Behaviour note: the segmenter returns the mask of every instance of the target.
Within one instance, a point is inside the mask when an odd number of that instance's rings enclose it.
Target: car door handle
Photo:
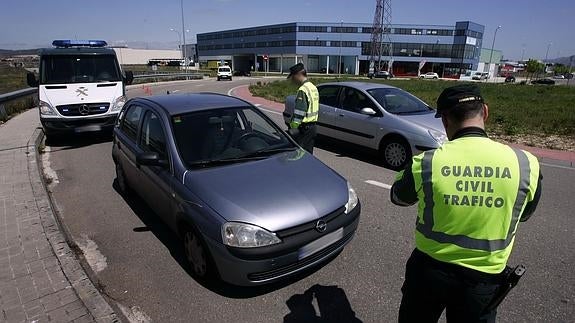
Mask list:
[[[339,115],[340,117],[344,117],[345,115],[340,113]]]

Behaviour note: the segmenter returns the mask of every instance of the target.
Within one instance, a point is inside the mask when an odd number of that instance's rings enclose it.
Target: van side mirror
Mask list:
[[[143,152],[136,155],[136,162],[138,166],[151,166],[168,167],[168,161],[162,158],[159,153],[153,152]]]
[[[131,85],[133,83],[134,77],[133,72],[131,71],[125,71],[125,74],[124,81],[126,85]]]
[[[361,114],[367,115],[369,116],[373,116],[377,114],[375,110],[374,109],[369,107],[365,107],[360,110]]]
[[[39,83],[39,82],[34,73],[32,72],[28,72],[26,76],[27,78],[27,82],[28,86],[33,87],[38,87]]]

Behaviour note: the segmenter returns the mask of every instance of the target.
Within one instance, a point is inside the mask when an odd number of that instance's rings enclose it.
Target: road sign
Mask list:
[[[263,59],[267,61],[268,59],[269,61],[269,56],[267,55],[263,55]]]
[[[422,60],[421,62],[420,60],[419,67],[419,71],[423,68],[426,63],[426,60]]]
[[[157,71],[158,69],[157,65],[152,65],[151,69],[152,67],[152,71]]]

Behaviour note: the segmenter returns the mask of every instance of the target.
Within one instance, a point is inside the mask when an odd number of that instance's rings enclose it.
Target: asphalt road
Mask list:
[[[404,265],[414,246],[413,237],[416,208],[398,208],[389,202],[387,185],[392,183],[395,173],[379,166],[374,156],[337,143],[321,141],[316,156],[348,179],[357,190],[363,205],[361,221],[355,238],[339,256],[319,269],[308,272],[284,283],[261,288],[240,288],[219,283],[201,285],[186,272],[179,242],[140,199],[125,201],[113,187],[115,175],[111,152],[111,141],[95,136],[83,136],[73,140],[48,143],[50,167],[59,176],[52,189],[63,220],[77,242],[85,252],[98,280],[109,299],[136,320],[162,322],[280,322],[314,321],[315,317],[331,318],[333,322],[352,322],[353,317],[365,322],[392,322],[396,320],[401,294],[400,289],[404,276]],[[544,166],[544,190],[539,209],[530,221],[520,226],[511,264],[527,264],[527,275],[500,308],[500,322],[572,322],[575,312],[574,232],[575,222],[575,170]],[[225,93],[233,87],[257,81],[237,78],[232,82],[217,82],[210,80],[171,83],[150,87],[155,95],[169,91],[190,92],[207,91]],[[128,92],[131,97],[145,94],[140,86]],[[273,119],[282,125],[281,114],[268,113]]]

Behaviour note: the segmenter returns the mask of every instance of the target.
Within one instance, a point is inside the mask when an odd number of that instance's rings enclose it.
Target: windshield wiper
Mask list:
[[[268,156],[283,152],[293,151],[297,149],[297,147],[291,146],[289,147],[285,147],[268,149],[264,149],[258,150],[242,156],[244,158]]]
[[[239,163],[251,160],[256,160],[263,159],[263,157],[247,157],[241,156],[243,157],[233,158],[218,159],[204,160],[196,161],[188,164],[192,167],[195,168],[203,168],[230,164]]]

